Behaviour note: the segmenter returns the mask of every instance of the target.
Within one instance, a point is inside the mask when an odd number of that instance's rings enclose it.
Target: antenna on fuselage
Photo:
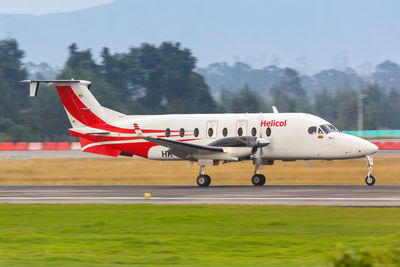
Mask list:
[[[275,113],[275,114],[279,113],[277,108],[275,107],[277,106],[272,106],[273,113]]]

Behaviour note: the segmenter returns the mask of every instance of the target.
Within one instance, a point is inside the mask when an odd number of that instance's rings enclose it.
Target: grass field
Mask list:
[[[196,163],[190,169],[187,162],[164,162],[135,158],[107,158],[93,159],[83,158],[81,159],[35,159],[20,161],[0,161],[0,185],[7,185],[196,185],[195,179],[198,174],[199,168]],[[276,161],[274,166],[264,166],[262,171],[267,178],[267,185],[304,184],[304,185],[321,184],[364,185],[364,179],[367,174],[367,167],[364,159],[356,159],[352,160],[324,161],[312,161],[309,165],[305,161],[287,162]],[[218,166],[206,167],[206,171],[212,178],[212,185],[251,185],[250,179],[254,169],[253,163],[248,162],[231,163]],[[374,174],[377,179],[376,184],[400,184],[400,156],[375,156]]]
[[[123,265],[152,266],[326,266],[339,243],[351,249],[366,247],[378,250],[387,243],[387,237],[400,234],[400,208],[289,207],[285,206],[188,205],[21,205],[1,204],[0,209],[0,266],[47,266],[52,265],[75,266],[100,266]]]

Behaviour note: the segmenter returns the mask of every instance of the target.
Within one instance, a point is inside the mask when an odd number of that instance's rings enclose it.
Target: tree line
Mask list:
[[[145,43],[138,47],[131,47],[126,53],[113,53],[107,48],[102,49],[100,63],[95,61],[90,50],[79,50],[76,44],[70,44],[68,58],[57,79],[79,79],[93,81],[92,92],[102,105],[127,114],[203,113],[240,112],[268,112],[271,105],[276,105],[280,112],[304,112],[313,113],[327,119],[342,129],[351,130],[356,128],[357,102],[359,93],[365,95],[364,104],[364,127],[368,129],[389,128],[400,128],[400,117],[395,115],[400,113],[400,94],[394,88],[387,94],[385,89],[375,84],[366,84],[360,88],[350,88],[333,93],[323,88],[317,92],[312,100],[307,94],[307,90],[301,86],[297,70],[287,68],[281,80],[271,90],[269,98],[263,98],[246,85],[237,93],[233,93],[227,88],[222,89],[218,102],[211,96],[210,91],[202,76],[195,72],[196,60],[189,49],[181,47],[180,43],[164,42],[159,45]],[[27,85],[18,82],[27,78],[27,73],[23,66],[24,51],[20,49],[16,40],[12,39],[0,40],[0,142],[9,141],[53,141],[72,140],[67,131],[70,126],[55,89],[42,86],[37,98],[29,98]]]
[[[271,105],[277,106],[279,112],[302,112],[314,114],[328,120],[342,130],[357,130],[358,102],[359,97],[362,97],[363,104],[364,130],[389,129],[400,129],[400,92],[395,88],[386,88],[374,82],[363,82],[359,88],[352,88],[338,89],[333,91],[326,88],[321,88],[316,92],[314,96],[308,96],[306,88],[302,87],[299,75],[297,71],[290,68],[286,68],[282,79],[270,89],[269,97],[264,99],[246,85],[235,94],[227,88],[222,88],[220,96],[220,102],[228,112],[271,112]]]

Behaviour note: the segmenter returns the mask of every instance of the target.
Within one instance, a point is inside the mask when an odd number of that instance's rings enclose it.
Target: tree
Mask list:
[[[315,97],[314,104],[315,102],[315,107],[314,109],[316,114],[329,121],[333,121],[338,118],[337,117],[337,104],[334,96],[331,92],[331,91],[326,88],[324,88],[320,91],[316,92]]]
[[[356,130],[357,126],[357,112],[358,90],[339,90],[337,93],[336,99],[338,114],[337,120],[334,122],[339,129],[348,130]]]
[[[104,48],[102,54],[103,59],[102,72],[107,82],[115,87],[124,98],[132,101],[133,113],[146,114],[177,113],[210,113],[215,112],[220,109],[217,104],[210,94],[208,86],[205,84],[204,79],[193,71],[195,66],[196,59],[191,54],[190,50],[186,49],[182,49],[179,43],[164,42],[159,46],[148,44],[143,44],[138,48],[132,47],[128,53],[121,53],[112,55],[107,48]]]
[[[289,68],[285,68],[284,75],[279,83],[278,83],[271,88],[273,103],[280,111],[285,112],[311,112],[312,108],[310,102],[307,98],[306,92],[302,86],[301,87],[300,79],[296,70]]]
[[[26,79],[26,72],[22,67],[22,59],[24,55],[23,51],[19,49],[17,41],[13,39],[0,40],[0,91],[1,95],[0,102],[0,138],[4,141],[18,141],[25,137],[32,137],[29,121],[24,114],[24,111],[29,108],[29,102],[27,96],[27,89],[18,81]]]
[[[243,112],[241,113],[247,112],[251,113],[262,112],[266,110],[265,104],[263,102],[261,97],[255,92],[250,90],[249,86],[245,85],[242,89],[240,89],[238,93],[233,96],[233,98],[230,109],[231,112]]]

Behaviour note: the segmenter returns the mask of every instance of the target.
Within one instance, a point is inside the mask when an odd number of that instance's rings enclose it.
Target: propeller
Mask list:
[[[252,152],[253,153],[252,158],[253,158],[255,162],[256,168],[259,168],[262,164],[262,159],[263,155],[262,148],[263,147],[267,146],[270,142],[269,140],[260,137],[255,139],[255,144],[253,147]]]

